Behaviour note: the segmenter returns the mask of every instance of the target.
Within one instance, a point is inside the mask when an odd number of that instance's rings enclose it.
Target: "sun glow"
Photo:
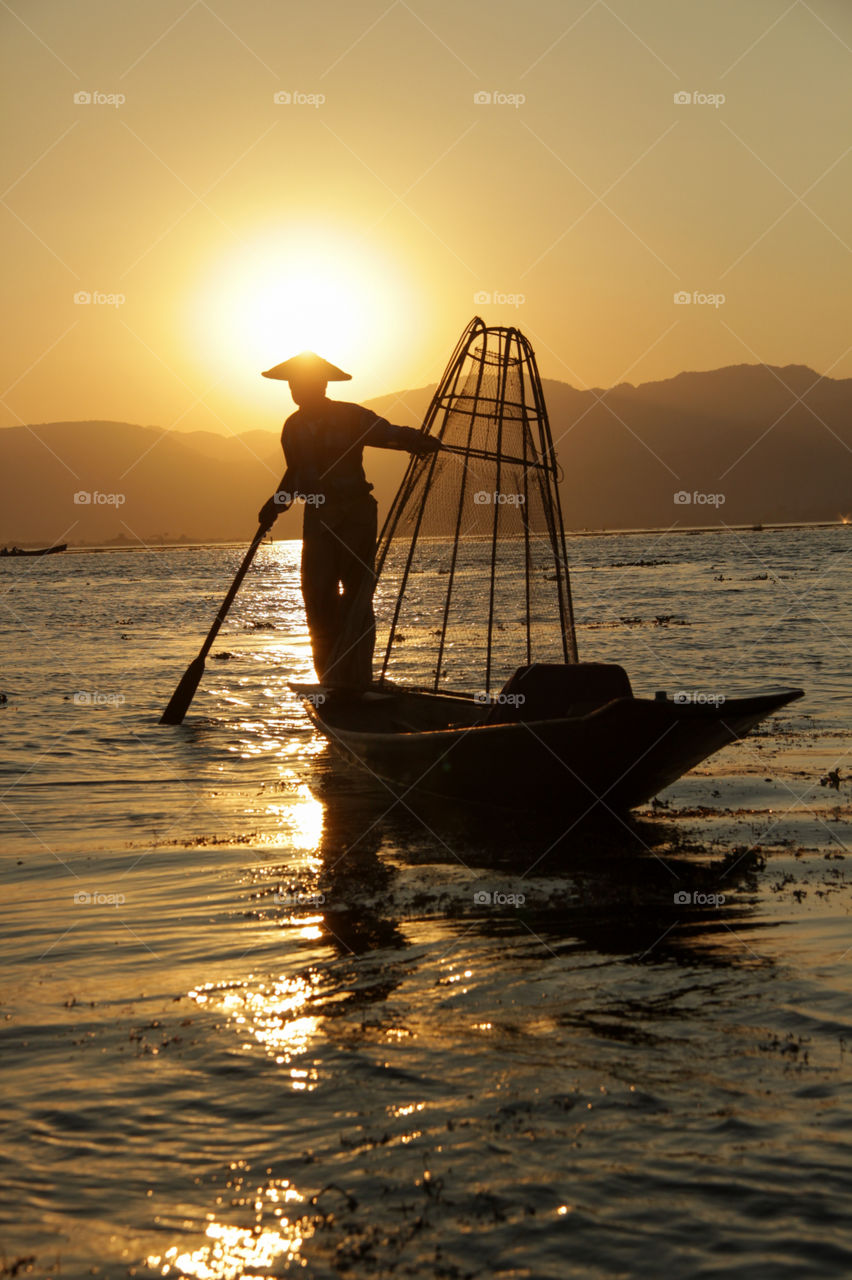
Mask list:
[[[405,283],[401,268],[387,255],[358,239],[308,228],[291,228],[256,239],[224,259],[208,264],[204,282],[193,292],[193,330],[202,338],[202,349],[222,372],[231,371],[241,377],[257,378],[261,371],[305,349],[317,351],[361,382],[367,378],[366,394],[379,394],[393,385],[393,372],[413,340],[415,310],[410,299],[414,282]]]

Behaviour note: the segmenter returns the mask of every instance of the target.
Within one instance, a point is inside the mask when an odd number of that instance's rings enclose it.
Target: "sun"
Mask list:
[[[302,227],[290,227],[280,232],[269,232],[208,265],[202,285],[193,291],[193,330],[219,370],[248,378],[302,350],[314,350],[349,372],[373,395],[393,388],[394,364],[405,360],[406,346],[414,340],[410,284],[406,289],[404,270],[376,247],[354,237]]]

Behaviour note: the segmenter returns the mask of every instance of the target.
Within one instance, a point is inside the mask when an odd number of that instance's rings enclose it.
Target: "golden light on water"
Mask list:
[[[392,1105],[386,1108],[388,1114],[394,1118],[404,1118],[417,1112],[423,1111],[425,1104],[421,1102],[415,1104],[394,1106]]]
[[[264,1228],[260,1220],[253,1229],[211,1220],[205,1230],[206,1242],[193,1251],[174,1246],[161,1255],[150,1256],[145,1260],[148,1267],[159,1270],[161,1275],[193,1277],[197,1280],[239,1280],[254,1274],[254,1268],[269,1269],[282,1259],[303,1264],[298,1255],[304,1240],[314,1234],[314,1226],[308,1218],[294,1219],[287,1217],[282,1209],[276,1207],[271,1210],[276,1219],[274,1224]],[[259,1189],[253,1205],[259,1220],[265,1210],[282,1203],[304,1204],[305,1197],[284,1180]]]
[[[268,816],[273,815],[280,819],[281,829],[286,832],[287,846],[302,853],[315,853],[319,848],[322,836],[324,811],[322,804],[313,797],[306,786],[300,786],[298,797],[285,803],[266,803],[261,811]],[[321,864],[319,858],[314,860],[316,870]]]
[[[222,1010],[236,1030],[252,1037],[244,1047],[250,1048],[252,1041],[260,1044],[281,1066],[288,1066],[308,1051],[318,1032],[320,1023],[317,1017],[301,1013],[313,995],[319,980],[314,974],[309,979],[302,977],[283,978],[268,985],[261,984],[253,988],[242,985],[224,990],[200,987],[188,994],[200,1004],[212,1003]],[[295,1091],[314,1091],[319,1075],[313,1067],[303,1068],[293,1066],[289,1073],[291,1088]]]
[[[308,790],[304,787],[298,806],[292,806],[286,811],[292,824],[291,833],[291,841],[294,848],[303,851],[312,852],[318,849],[322,838],[324,810],[323,805],[309,794]]]

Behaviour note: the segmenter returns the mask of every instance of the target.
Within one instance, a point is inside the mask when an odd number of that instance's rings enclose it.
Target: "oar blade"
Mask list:
[[[203,657],[199,656],[189,665],[175,690],[169,703],[160,719],[159,723],[166,725],[177,725],[181,724],[193,699],[203,674],[205,665]]]

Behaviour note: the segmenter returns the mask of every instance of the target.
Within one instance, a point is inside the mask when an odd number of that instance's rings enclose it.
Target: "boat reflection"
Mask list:
[[[266,888],[267,920],[273,896],[280,922],[348,957],[372,951],[402,951],[430,931],[447,935],[461,928],[480,937],[539,937],[551,951],[582,947],[602,955],[629,956],[640,964],[675,958],[703,964],[764,964],[755,937],[770,924],[756,917],[755,902],[762,860],[758,851],[731,846],[727,853],[686,834],[682,825],[664,817],[616,818],[567,827],[551,818],[454,808],[442,800],[430,809],[373,792],[358,779],[324,770],[321,784],[311,788],[310,814],[303,820],[317,846],[310,851],[310,837],[299,848],[299,859],[273,868]],[[394,972],[393,956],[389,955],[385,973]]]
[[[453,808],[441,800],[432,809],[372,793],[355,778],[349,791],[328,783],[314,793],[323,806],[317,883],[325,897],[319,934],[341,953],[356,954],[382,947],[405,947],[430,921],[450,929],[462,926],[483,936],[539,936],[550,950],[583,947],[599,953],[653,963],[672,958],[704,964],[766,964],[753,937],[771,924],[757,918],[754,902],[763,861],[759,851],[735,846],[725,852],[685,835],[683,827],[667,818],[614,818],[567,827],[550,818]]]

